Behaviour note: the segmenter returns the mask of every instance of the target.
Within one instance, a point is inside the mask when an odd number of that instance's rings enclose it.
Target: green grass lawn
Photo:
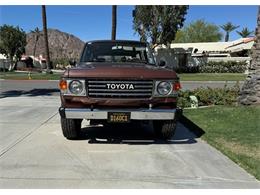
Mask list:
[[[1,72],[0,75],[0,79],[18,80],[29,80],[29,78],[28,73],[20,72],[4,72],[6,73]],[[61,73],[48,74],[44,73],[31,73],[31,79],[34,80],[59,80],[61,75]]]
[[[184,110],[184,115],[190,120],[206,132],[202,137],[202,138],[210,144],[215,147],[254,176],[259,180],[260,178],[260,106],[248,107],[237,106],[235,107],[216,106],[212,107],[195,109]]]
[[[246,75],[241,73],[183,73],[177,75],[179,76],[181,81],[244,81],[246,77]]]

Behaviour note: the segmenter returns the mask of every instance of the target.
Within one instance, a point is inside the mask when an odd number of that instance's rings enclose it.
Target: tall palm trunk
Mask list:
[[[260,5],[258,8],[257,22],[256,35],[256,39],[254,45],[252,49],[252,60],[250,65],[249,74],[240,92],[238,100],[240,104],[246,105],[259,104],[260,106],[260,60],[259,56],[260,52]]]
[[[229,32],[226,32],[225,38],[225,42],[228,42],[229,40]]]
[[[39,39],[38,35],[36,35],[35,42],[33,50],[33,55],[35,60],[36,52],[36,48],[38,43],[38,39]]]
[[[234,31],[236,29],[240,27],[238,26],[236,26],[231,23],[232,22],[228,22],[225,24],[220,26],[226,33],[225,38],[225,42],[228,42],[229,40],[229,36],[230,32]]]
[[[43,32],[45,45],[46,61],[47,69],[47,73],[51,72],[50,71],[50,60],[49,51],[48,40],[47,25],[46,13],[46,9],[45,5],[42,5],[42,16],[43,28]]]
[[[38,40],[36,39],[35,38],[35,42],[33,50],[33,65],[35,62],[35,58],[36,52],[36,48]]]
[[[116,33],[117,19],[117,7],[118,6],[114,5],[112,7],[112,29],[111,36],[111,40],[116,40]]]
[[[40,30],[39,32],[38,26],[37,29],[36,27],[34,31],[31,31],[31,33],[34,33],[35,37],[35,42],[33,50],[33,66],[35,63],[36,49],[40,35]]]

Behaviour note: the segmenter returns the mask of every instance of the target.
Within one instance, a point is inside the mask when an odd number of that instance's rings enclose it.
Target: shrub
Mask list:
[[[60,58],[58,59],[54,59],[52,60],[53,64],[56,69],[63,69],[71,63],[69,63],[70,59],[66,58]]]
[[[177,73],[198,73],[199,71],[199,66],[184,66],[182,67],[178,67],[174,69]]]
[[[238,96],[239,90],[239,83],[238,83],[233,87],[228,89],[225,85],[224,88],[209,88],[211,87],[203,88],[202,87],[191,91],[190,90],[184,91],[180,91],[179,96],[178,102],[178,106],[183,107],[190,107],[191,104],[189,96],[193,95],[197,97],[199,102],[199,106],[219,105],[231,105],[235,103]]]
[[[228,62],[222,61],[218,62],[212,61],[210,61],[205,64],[200,65],[199,68],[199,72],[204,73],[244,73],[247,68],[247,64],[246,61],[241,62],[233,61],[226,61]]]
[[[245,61],[240,62],[236,61],[226,61],[228,62],[222,61],[218,61],[220,62],[214,61],[210,61],[206,63],[201,63],[200,65],[196,66],[186,66],[174,68],[177,73],[243,73],[246,71],[247,67],[247,62]]]

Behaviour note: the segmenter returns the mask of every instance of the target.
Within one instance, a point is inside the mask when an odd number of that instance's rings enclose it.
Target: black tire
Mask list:
[[[166,121],[153,121],[154,130],[157,136],[162,139],[167,140],[171,139],[175,133],[176,129],[176,121],[174,120],[168,120]]]
[[[81,124],[82,120],[80,119],[71,119],[61,118],[61,126],[64,137],[65,137],[70,140],[74,140],[79,138],[80,136]]]

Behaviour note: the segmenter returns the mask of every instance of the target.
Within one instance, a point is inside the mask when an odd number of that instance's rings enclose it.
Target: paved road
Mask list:
[[[18,97],[5,97],[0,100],[0,110],[1,114],[0,123],[0,188],[260,188],[260,183],[254,178],[233,162],[189,131],[182,124],[178,124],[177,132],[170,142],[159,141],[155,139],[151,126],[125,126],[111,129],[91,126],[85,121],[81,128],[84,134],[83,140],[71,141],[67,140],[62,136],[57,109],[59,105],[59,100],[57,96],[40,96],[28,97],[20,96]]]
[[[43,95],[50,96],[55,95],[55,96],[59,95],[58,82],[58,81],[38,80],[0,80],[0,98],[3,97],[9,97],[28,96],[34,96]]]
[[[52,96],[52,95],[56,96],[59,95],[58,85],[58,81],[48,81],[44,80],[40,81],[33,80],[19,80],[21,81],[13,80],[0,80],[0,98],[3,97],[7,97],[26,96],[47,95]],[[208,86],[213,88],[220,87],[224,87],[225,83],[229,87],[235,86],[236,82],[232,82],[230,81],[226,83],[227,82],[221,81],[210,81],[206,82],[196,81],[183,81],[182,84],[182,90],[191,90],[200,87],[206,87]],[[241,87],[243,82],[240,82]]]

